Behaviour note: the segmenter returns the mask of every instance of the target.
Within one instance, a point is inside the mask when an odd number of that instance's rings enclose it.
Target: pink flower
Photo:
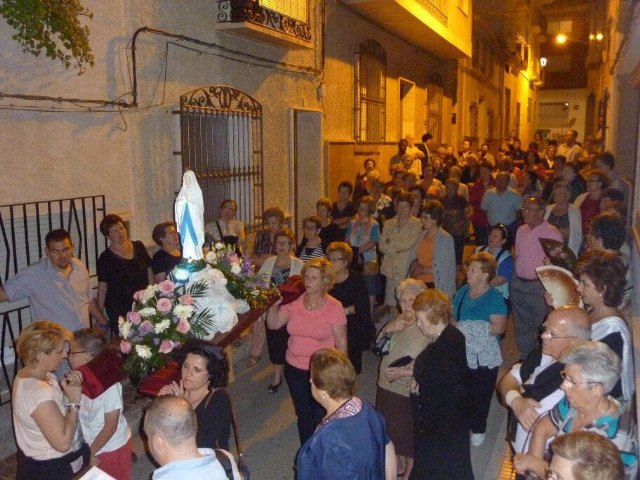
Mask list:
[[[165,354],[169,353],[174,349],[174,345],[172,341],[170,340],[163,340],[160,345],[159,350],[161,353]]]
[[[145,290],[143,289],[144,290],[139,290],[134,293],[133,296],[134,300],[137,302],[138,302],[142,303],[145,295]]]
[[[131,311],[127,313],[127,320],[136,325],[140,325],[141,317],[139,313],[134,311]]]
[[[183,334],[185,334],[190,331],[191,327],[189,322],[185,319],[181,319],[178,323],[176,327],[177,331]]]
[[[173,305],[171,300],[167,298],[159,298],[156,305],[157,310],[164,314],[169,313],[171,310]]]
[[[165,280],[158,285],[158,288],[161,293],[161,294],[166,295],[173,293],[175,289],[175,284],[169,280]]]
[[[128,354],[131,350],[132,346],[131,342],[125,340],[121,340],[120,343],[120,348],[122,353]]]
[[[179,302],[184,305],[193,305],[194,303],[194,301],[191,295],[190,294],[187,294],[180,296],[178,299]]]

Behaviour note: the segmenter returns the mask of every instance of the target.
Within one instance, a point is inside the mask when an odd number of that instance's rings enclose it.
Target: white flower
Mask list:
[[[233,264],[232,269],[231,267],[231,272],[234,274],[238,274],[241,272],[241,268],[239,264]]]
[[[121,316],[118,321],[119,330],[120,336],[121,338],[126,339],[128,338],[130,333],[132,324]]]
[[[223,243],[217,242],[214,246],[216,250],[224,250],[225,247]]]
[[[170,326],[171,322],[170,319],[165,319],[163,320],[157,324],[156,324],[154,328],[156,333],[161,333],[166,330]]]
[[[217,262],[217,256],[216,252],[212,251],[211,251],[207,253],[205,257],[205,261],[210,264],[216,264]]]
[[[143,359],[147,359],[151,357],[152,353],[150,348],[144,345],[136,345],[135,348],[137,355]]]
[[[152,285],[148,285],[150,286],[147,286],[142,295],[142,303],[145,304],[149,301],[155,297],[156,290],[156,286]]]
[[[137,312],[143,317],[149,317],[155,315],[157,312],[155,308],[151,307],[146,307],[142,309]]]
[[[180,319],[181,320],[186,320],[190,318],[194,311],[194,307],[191,305],[176,305],[173,310],[174,315]]]

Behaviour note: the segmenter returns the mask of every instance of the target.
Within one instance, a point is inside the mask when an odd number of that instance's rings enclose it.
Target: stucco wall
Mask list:
[[[539,104],[545,103],[568,102],[569,106],[568,117],[570,122],[574,122],[572,126],[566,128],[572,128],[578,132],[578,142],[582,143],[584,140],[587,93],[586,89],[564,89],[560,90],[541,90],[538,97]],[[563,129],[555,129],[551,133],[552,137],[557,137],[561,144],[563,141],[562,135]],[[545,125],[538,126],[542,129],[546,128]]]

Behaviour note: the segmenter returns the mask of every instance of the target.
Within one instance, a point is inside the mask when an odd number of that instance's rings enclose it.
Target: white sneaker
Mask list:
[[[477,447],[483,444],[483,443],[485,439],[485,433],[472,433],[471,438],[471,442],[473,446]]]

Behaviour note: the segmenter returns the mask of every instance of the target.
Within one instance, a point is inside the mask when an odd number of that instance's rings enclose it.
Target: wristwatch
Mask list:
[[[71,402],[66,404],[66,408],[70,410],[73,409],[74,409],[79,412],[80,408],[80,404],[78,403]]]

